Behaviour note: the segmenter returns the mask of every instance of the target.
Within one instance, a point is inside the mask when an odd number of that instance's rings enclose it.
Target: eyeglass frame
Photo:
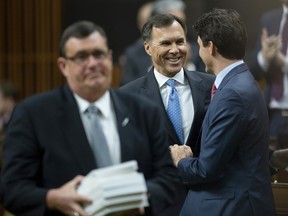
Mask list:
[[[74,56],[70,57],[66,56],[64,58],[71,61],[76,63],[77,64],[86,64],[91,55],[93,56],[93,58],[101,61],[106,59],[107,57],[111,52],[111,50],[105,51],[100,49],[96,49],[91,52],[83,51],[81,51],[77,52]]]

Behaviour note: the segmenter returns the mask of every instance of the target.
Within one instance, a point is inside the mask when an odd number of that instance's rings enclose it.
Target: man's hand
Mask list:
[[[273,62],[277,57],[279,53],[281,53],[282,44],[280,36],[276,35],[274,35],[268,36],[268,33],[266,29],[264,29],[262,30],[261,43],[262,47],[261,52],[265,61],[269,63],[269,64]]]
[[[184,158],[191,157],[193,157],[193,155],[192,151],[190,147],[186,145],[180,145],[174,144],[174,145],[169,147],[173,161],[174,165],[177,167],[180,160]]]
[[[67,215],[76,216],[89,216],[84,210],[82,206],[85,204],[89,204],[93,201],[88,197],[77,194],[76,188],[80,183],[83,178],[83,176],[76,176],[75,178],[59,188],[49,190],[46,197],[46,201],[48,208],[58,210]]]

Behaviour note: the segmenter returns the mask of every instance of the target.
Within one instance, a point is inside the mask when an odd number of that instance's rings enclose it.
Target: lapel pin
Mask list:
[[[122,124],[122,127],[124,127],[128,124],[129,120],[130,119],[126,117],[122,122],[121,126]]]

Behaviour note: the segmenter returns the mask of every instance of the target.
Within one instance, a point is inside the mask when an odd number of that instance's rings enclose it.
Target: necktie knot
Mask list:
[[[175,88],[175,80],[173,79],[168,79],[166,83],[172,88]]]
[[[100,117],[102,114],[101,110],[96,106],[92,104],[90,105],[89,106],[86,111],[89,115],[94,114],[95,114]]]
[[[97,113],[98,112],[98,108],[94,105],[89,105],[88,109],[87,107],[87,112],[90,113]]]

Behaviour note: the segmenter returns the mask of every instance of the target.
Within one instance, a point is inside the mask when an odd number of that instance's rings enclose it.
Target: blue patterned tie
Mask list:
[[[181,112],[178,94],[176,89],[175,86],[175,80],[171,79],[170,79],[166,82],[171,88],[171,90],[169,95],[167,112],[170,119],[173,124],[174,127],[180,142],[180,144],[184,145],[184,139],[182,125],[182,121]]]
[[[89,121],[89,128],[90,144],[93,151],[94,156],[97,162],[97,167],[99,168],[108,166],[112,165],[112,162],[107,142],[101,126],[99,122],[99,112],[100,112],[96,106],[92,105],[90,105],[87,110],[88,117]]]

